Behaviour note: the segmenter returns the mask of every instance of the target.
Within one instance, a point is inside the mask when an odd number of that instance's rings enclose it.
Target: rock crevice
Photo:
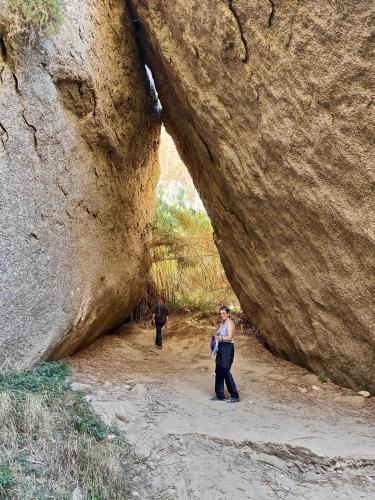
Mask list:
[[[233,4],[233,0],[228,0],[228,6],[234,17],[238,26],[239,31],[244,50],[244,53],[241,59],[243,63],[247,63],[249,59],[249,53],[247,41],[244,35],[244,34],[242,26],[241,21],[237,13]]]

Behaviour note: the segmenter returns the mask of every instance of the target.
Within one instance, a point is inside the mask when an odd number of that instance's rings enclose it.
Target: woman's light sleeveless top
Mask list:
[[[228,336],[228,331],[226,321],[225,322],[220,324],[217,334],[222,337],[224,337]],[[234,343],[233,338],[230,342],[230,343]]]

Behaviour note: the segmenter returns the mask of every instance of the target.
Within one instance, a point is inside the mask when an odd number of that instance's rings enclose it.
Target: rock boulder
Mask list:
[[[157,153],[160,126],[145,84],[144,68],[134,38],[133,26],[121,0],[68,0],[64,25],[52,40],[41,38],[30,41],[6,35],[6,11],[0,14],[0,306],[0,365],[2,369],[25,367],[41,359],[63,357],[125,319],[139,298],[147,271],[147,226],[153,216],[156,183],[158,174]]]
[[[145,60],[152,70],[163,107],[165,124],[175,141],[212,220],[217,244],[226,273],[245,311],[262,331],[273,351],[318,373],[324,372],[336,381],[353,386],[365,382],[375,391],[374,194],[373,146],[374,118],[374,53],[372,48],[375,8],[372,2],[309,0],[284,2],[276,0],[141,0],[131,0],[132,11]]]

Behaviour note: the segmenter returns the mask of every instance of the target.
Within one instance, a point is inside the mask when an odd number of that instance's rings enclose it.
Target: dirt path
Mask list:
[[[375,499],[375,408],[373,398],[366,400],[359,396],[342,395],[349,392],[331,383],[321,384],[315,376],[299,367],[274,357],[260,346],[255,339],[240,333],[236,340],[236,354],[233,372],[242,398],[240,404],[208,401],[213,392],[214,364],[208,352],[208,339],[213,326],[194,317],[174,317],[162,351],[154,349],[154,330],[147,324],[124,327],[113,334],[102,338],[89,348],[70,360],[76,386],[86,391],[95,410],[109,423],[115,423],[125,429],[139,459],[132,488],[134,497],[160,499],[294,499]]]

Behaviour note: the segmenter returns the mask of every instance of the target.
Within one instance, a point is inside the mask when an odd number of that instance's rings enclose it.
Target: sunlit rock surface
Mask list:
[[[249,0],[208,1],[190,0],[131,0],[132,10],[145,59],[152,70],[163,109],[167,129],[174,137],[213,223],[218,247],[228,277],[245,311],[260,328],[274,352],[348,385],[366,383],[375,391],[374,248],[374,173],[373,168],[374,98],[374,53],[371,47],[375,8],[372,2],[281,1]]]
[[[133,26],[129,17],[124,18],[124,2],[117,0],[70,0],[67,5],[66,21],[53,41],[42,39],[31,44],[16,38],[9,40],[1,28],[0,61],[0,281],[0,368],[5,369],[26,366],[42,358],[65,356],[117,324],[127,316],[139,298],[147,271],[147,253],[145,249],[148,222],[152,221],[157,174],[157,155],[159,124],[146,90],[144,70],[134,39]]]

